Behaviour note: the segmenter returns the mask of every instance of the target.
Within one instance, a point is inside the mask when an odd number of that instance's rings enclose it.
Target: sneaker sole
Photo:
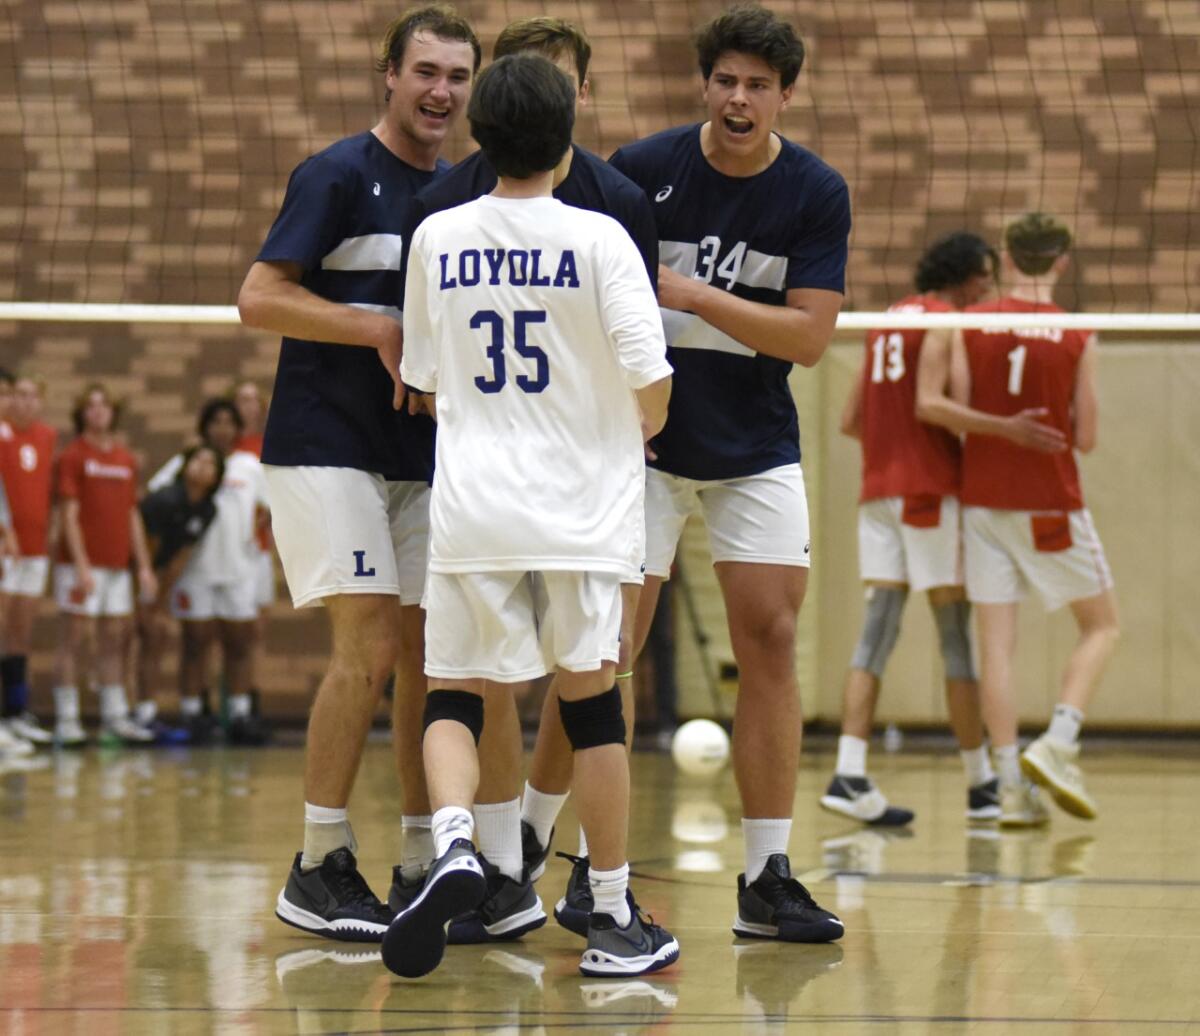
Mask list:
[[[452,918],[477,908],[486,896],[486,882],[479,864],[473,857],[463,856],[439,871],[432,881],[427,881],[422,891],[407,909],[393,920],[383,937],[381,953],[384,964],[394,973],[407,978],[420,977],[434,970],[441,961],[447,944],[446,927]]]
[[[548,920],[541,901],[538,897],[533,906],[489,925],[484,924],[477,918],[459,922],[452,922],[447,931],[447,943],[451,945],[469,945],[496,942],[513,941],[545,925]]]
[[[1027,816],[1000,816],[998,825],[1003,828],[1030,828],[1048,826],[1050,819],[1048,814],[1035,817]]]
[[[827,921],[812,925],[791,925],[777,926],[744,921],[739,912],[732,927],[732,931],[736,936],[747,938],[772,939],[782,941],[805,943],[826,943],[836,941],[844,935],[844,926],[839,922]]]
[[[621,957],[591,948],[584,951],[580,961],[579,970],[583,975],[591,977],[628,976],[649,974],[664,969],[678,960],[680,951],[678,942],[673,939],[654,953],[631,957]]]
[[[1001,808],[997,805],[973,809],[967,808],[966,817],[969,822],[976,823],[987,823],[999,820],[1001,816]]]
[[[339,941],[379,943],[387,930],[387,926],[363,920],[346,919],[328,920],[294,905],[286,899],[285,892],[281,891],[277,898],[276,917],[284,923],[312,934]]]
[[[906,826],[916,817],[912,811],[900,807],[888,806],[883,813],[873,819],[864,817],[855,812],[853,803],[841,797],[825,795],[820,798],[820,805],[826,810],[870,826],[881,827],[897,827]]]
[[[560,926],[578,936],[586,938],[590,921],[590,911],[583,911],[568,905],[564,897],[556,904],[553,914],[555,920]]]
[[[1067,787],[1058,783],[1051,772],[1043,768],[1038,760],[1027,753],[1021,756],[1020,763],[1022,771],[1027,777],[1047,791],[1058,806],[1071,815],[1083,819],[1096,819],[1097,811],[1093,804],[1080,797]]]

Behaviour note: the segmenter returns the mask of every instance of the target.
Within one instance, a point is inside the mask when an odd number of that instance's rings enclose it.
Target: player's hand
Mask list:
[[[408,401],[409,413],[413,415],[425,414],[433,420],[437,422],[436,397],[434,393],[422,393],[413,391],[408,394]]]
[[[660,306],[673,310],[686,311],[692,308],[691,300],[699,283],[695,279],[684,276],[660,263],[658,275],[658,299]]]
[[[0,559],[7,557],[11,557],[15,558],[19,556],[19,547],[13,527],[7,525],[0,528]]]
[[[400,377],[400,365],[402,357],[403,335],[401,327],[389,318],[383,317],[387,324],[377,349],[380,361],[393,381],[394,386],[393,405],[394,410],[400,410],[404,403],[406,390]]]
[[[91,596],[95,589],[95,578],[89,565],[76,565],[76,581],[75,592],[83,601]]]
[[[138,568],[138,576],[140,599],[143,603],[148,604],[155,602],[158,596],[158,580],[152,569],[148,567]]]
[[[1030,408],[1022,411],[1006,419],[1008,427],[1010,440],[1025,448],[1041,452],[1055,453],[1065,451],[1068,447],[1067,435],[1059,429],[1042,421],[1049,413],[1048,408]]]

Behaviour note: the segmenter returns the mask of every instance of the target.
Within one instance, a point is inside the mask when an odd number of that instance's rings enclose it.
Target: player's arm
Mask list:
[[[436,402],[434,397],[438,382],[438,357],[429,310],[430,306],[426,268],[425,237],[424,228],[420,228],[413,236],[410,258],[406,269],[404,295],[404,341],[408,343],[402,354],[399,366],[400,382],[422,394],[419,408],[424,410],[436,421]],[[410,412],[414,412],[414,405],[410,398]]]
[[[68,554],[76,570],[78,589],[84,597],[89,596],[94,589],[94,579],[84,543],[80,521],[80,503],[77,497],[68,497],[63,500],[61,511],[64,536]]]
[[[648,441],[661,431],[666,422],[672,385],[672,375],[668,375],[648,385],[635,390],[635,394],[641,414],[643,441]]]
[[[861,374],[854,381],[845,402],[840,416],[839,429],[843,435],[860,440],[862,436],[863,397],[863,378]]]
[[[1060,430],[1040,421],[1049,412],[1044,408],[1031,408],[1009,416],[994,415],[971,407],[953,396],[963,397],[963,372],[967,370],[961,330],[931,329],[926,334],[920,352],[917,381],[916,415],[921,421],[942,426],[958,434],[988,435],[1003,438],[1023,447],[1044,452],[1059,452],[1066,449],[1066,437]]]
[[[149,602],[157,597],[157,582],[152,564],[152,558],[140,509],[136,502],[130,507],[130,531],[132,551],[134,556],[141,600]]]
[[[0,558],[7,556],[17,556],[19,550],[17,542],[7,495],[2,477],[0,477]]]
[[[1091,452],[1097,444],[1098,430],[1098,402],[1095,389],[1095,369],[1097,340],[1094,334],[1089,336],[1084,348],[1077,371],[1072,410],[1074,447],[1084,453]]]

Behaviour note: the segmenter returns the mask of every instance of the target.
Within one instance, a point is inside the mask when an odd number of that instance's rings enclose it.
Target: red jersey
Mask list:
[[[53,491],[53,457],[56,441],[56,431],[48,425],[35,422],[25,429],[11,428],[11,437],[0,442],[0,473],[8,495],[20,557],[44,556],[48,553],[47,538]]]
[[[248,433],[241,436],[235,443],[234,449],[252,453],[261,459],[263,444],[263,435],[260,433]]]
[[[58,492],[63,499],[79,500],[79,516],[85,551],[90,564],[97,567],[122,569],[128,567],[131,556],[130,512],[136,505],[136,463],[132,454],[119,444],[104,451],[81,437],[74,440],[61,454],[58,470]],[[60,547],[60,561],[71,563],[64,535]]]
[[[963,331],[971,380],[970,407],[992,414],[1008,416],[1030,408],[1046,408],[1050,413],[1042,420],[1066,433],[1069,447],[1073,447],[1072,407],[1079,363],[1091,332],[1080,330],[1042,329],[987,331],[974,329]],[[1083,498],[1073,448],[1057,453],[1037,452],[994,436],[968,435],[964,443],[962,504],[1012,510],[1069,511],[1083,508]],[[967,308],[967,312],[1062,313],[1060,307],[1007,297]]]
[[[866,339],[866,361],[862,375],[862,421],[863,481],[860,501],[899,496],[954,495],[959,485],[960,451],[958,439],[946,429],[917,420],[916,411],[916,382],[920,352],[926,333],[925,329],[894,330],[880,329],[869,332]],[[911,296],[890,307],[888,312],[952,312],[955,308],[931,295]]]

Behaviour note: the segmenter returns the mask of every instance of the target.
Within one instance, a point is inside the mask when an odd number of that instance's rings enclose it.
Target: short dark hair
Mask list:
[[[996,268],[997,256],[995,251],[981,236],[965,231],[955,231],[939,239],[925,251],[918,263],[914,279],[917,290],[922,293],[951,289],[963,284],[971,278],[988,272],[988,259],[991,258],[993,274]]]
[[[1021,272],[1031,275],[1045,274],[1060,256],[1067,252],[1072,242],[1072,234],[1068,227],[1051,216],[1040,212],[1031,212],[1010,224],[1005,231],[1005,245],[1015,264]]]
[[[181,455],[182,461],[178,472],[175,481],[181,483],[185,480],[185,471],[189,462],[196,454],[206,451],[214,456],[216,463],[216,479],[214,485],[205,497],[211,499],[220,488],[224,480],[225,460],[220,451],[207,442],[201,442],[186,448]]]
[[[228,413],[234,421],[239,431],[244,430],[244,422],[236,407],[229,399],[222,397],[210,399],[204,404],[200,412],[197,425],[197,430],[202,439],[206,439],[206,430],[208,426],[219,413],[224,412]]]
[[[727,52],[739,52],[759,57],[780,75],[781,87],[786,89],[794,83],[802,67],[805,55],[804,45],[792,26],[764,7],[751,3],[738,3],[700,28],[695,37],[700,69],[706,83],[719,56]]]
[[[374,69],[382,74],[393,68],[400,71],[408,42],[418,32],[427,31],[440,39],[467,43],[471,45],[474,55],[473,71],[477,72],[480,66],[482,53],[479,41],[468,21],[449,4],[432,4],[410,9],[392,21],[383,35]]]
[[[114,431],[118,426],[122,411],[122,405],[120,401],[116,400],[106,386],[99,382],[92,382],[86,386],[74,401],[71,412],[73,426],[77,435],[82,435],[85,428],[84,415],[90,396],[97,392],[101,393],[112,410],[113,417],[108,431]]]
[[[570,146],[575,114],[575,89],[569,78],[548,59],[537,54],[521,53],[502,57],[489,66],[478,79],[469,102],[467,115],[472,135],[499,176],[525,179],[537,173],[554,169]]]
[[[540,16],[516,20],[508,24],[497,37],[493,49],[493,59],[524,52],[539,53],[553,60],[568,52],[573,58],[580,88],[585,81],[590,61],[592,50],[589,40],[581,29],[562,19],[551,17]]]

